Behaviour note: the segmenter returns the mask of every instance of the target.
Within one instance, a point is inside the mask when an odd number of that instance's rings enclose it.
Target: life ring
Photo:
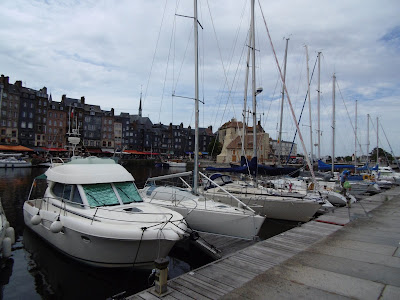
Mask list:
[[[363,180],[370,180],[371,179],[370,175],[366,174],[364,175],[363,176]]]

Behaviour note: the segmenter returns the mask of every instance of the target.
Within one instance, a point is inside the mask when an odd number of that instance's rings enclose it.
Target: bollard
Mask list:
[[[159,258],[155,260],[156,273],[155,274],[155,294],[159,296],[164,296],[167,292],[167,286],[168,268],[169,260],[166,258]]]

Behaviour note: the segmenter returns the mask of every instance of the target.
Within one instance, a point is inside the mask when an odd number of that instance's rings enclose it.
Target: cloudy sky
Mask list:
[[[100,105],[102,109],[137,114],[141,90],[143,95],[143,115],[149,117],[154,123],[194,125],[194,102],[190,98],[194,98],[193,19],[193,2],[189,0],[182,1],[164,0],[101,1],[97,0],[78,1],[24,0],[2,0],[0,4],[0,73],[10,77],[11,83],[21,79],[24,86],[36,89],[46,86],[54,101],[60,101],[63,94],[75,99],[85,95],[86,103]],[[321,153],[330,155],[332,150],[332,74],[336,73],[336,155],[352,155],[355,145],[355,104],[358,100],[358,153],[367,153],[367,114],[371,115],[370,128],[370,150],[377,145],[376,124],[378,118],[396,155],[400,155],[400,128],[399,124],[400,102],[400,4],[399,0],[329,1],[296,0],[274,1],[260,0],[262,8],[279,63],[282,67],[285,48],[285,38],[289,38],[286,84],[296,117],[299,118],[307,90],[307,66],[305,45],[308,46],[310,75],[314,69],[317,53],[321,50]],[[214,131],[223,123],[233,118],[242,119],[248,31],[250,22],[250,0],[198,0],[199,21],[204,28],[199,30],[200,74],[200,97],[204,104],[200,104],[200,127],[213,126]],[[272,138],[276,139],[280,113],[281,83],[259,4],[256,0],[256,83],[264,89],[257,99],[257,117]],[[315,68],[310,89],[312,112],[313,143],[316,144],[317,116],[317,68]],[[283,140],[293,140],[296,127],[285,99],[283,123]],[[310,121],[307,101],[300,126],[308,152],[310,151]],[[390,152],[384,133],[380,128],[379,133],[380,146]],[[298,138],[299,152],[303,152]],[[247,110],[253,110],[250,101]]]

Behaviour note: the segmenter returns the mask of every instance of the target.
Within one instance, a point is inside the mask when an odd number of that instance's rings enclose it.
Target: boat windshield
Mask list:
[[[131,182],[117,182],[119,183],[114,183],[115,188],[116,188],[121,199],[124,204],[126,204],[134,202],[143,202],[143,201],[135,185]]]
[[[94,184],[82,185],[83,188],[87,197],[88,202],[91,207],[105,206],[118,205],[120,204],[118,199],[110,183],[103,183],[99,184]]]

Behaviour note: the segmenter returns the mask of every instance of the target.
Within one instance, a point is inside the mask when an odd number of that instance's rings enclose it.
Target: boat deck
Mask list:
[[[400,187],[368,198],[352,205],[350,209],[345,207],[339,208],[312,221],[241,250],[235,252],[207,265],[168,281],[168,294],[162,299],[251,299],[284,298],[321,298],[400,299],[400,251],[399,247],[400,233]],[[154,288],[150,288],[126,299],[159,299],[153,292]]]

